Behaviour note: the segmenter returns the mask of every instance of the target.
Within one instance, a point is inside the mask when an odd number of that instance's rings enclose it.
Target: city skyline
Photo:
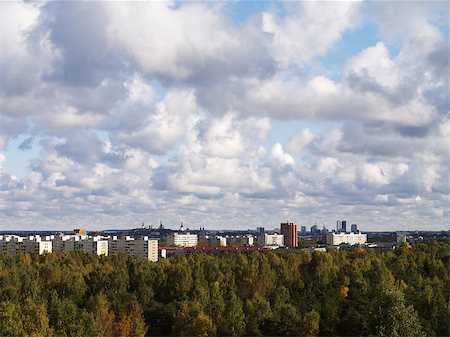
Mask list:
[[[113,226],[105,224],[94,226],[84,223],[72,223],[66,226],[56,225],[44,225],[42,226],[36,225],[31,228],[25,229],[9,226],[3,226],[0,230],[0,232],[28,232],[32,233],[45,232],[71,232],[76,228],[82,228],[90,232],[105,231],[130,231],[142,229],[150,229],[156,231],[162,225],[165,230],[176,232],[196,232],[200,231],[223,232],[230,232],[234,231],[241,232],[258,232],[261,228],[268,232],[280,232],[280,226],[281,222],[277,224],[273,223],[267,224],[255,224],[249,225],[241,224],[237,226],[229,227],[217,227],[191,223],[183,223],[165,222],[159,219],[159,222],[152,223],[126,224],[122,224],[119,226]],[[358,223],[351,223],[351,227],[347,227],[345,231],[336,228],[336,224],[328,223],[298,223],[292,222],[298,226],[298,233],[302,233],[301,228],[304,226],[306,235],[315,231],[320,232],[325,229],[329,233],[342,231],[347,233],[354,232],[392,232],[443,232],[450,231],[450,228],[432,229],[421,229],[410,226],[399,229],[402,226],[391,226],[390,229],[382,229],[370,227],[370,225]]]
[[[449,142],[449,9],[446,2],[152,2],[18,2],[0,2],[0,154],[0,230],[69,230],[77,226],[93,230],[134,228],[143,223],[157,225],[161,219],[175,227],[184,219],[187,225],[212,229],[241,229],[276,226],[287,220],[308,228],[316,223],[334,230],[337,220],[347,220],[347,230],[354,222],[365,231],[448,230]]]

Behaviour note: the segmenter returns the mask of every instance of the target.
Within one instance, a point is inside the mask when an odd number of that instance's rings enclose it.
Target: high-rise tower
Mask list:
[[[286,222],[288,223],[281,223],[281,232],[284,236],[284,245],[287,247],[297,247],[298,245],[298,228],[297,224]]]

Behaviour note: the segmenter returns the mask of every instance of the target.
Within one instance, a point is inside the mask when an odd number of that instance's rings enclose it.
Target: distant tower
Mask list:
[[[344,234],[347,230],[347,223],[344,219],[341,223],[342,232],[344,232]]]
[[[337,232],[340,232],[341,230],[341,221],[339,220],[337,220],[336,227]]]
[[[351,227],[351,232],[356,233],[358,232],[357,224],[352,224]]]
[[[298,245],[298,228],[297,224],[287,222],[285,223],[281,223],[281,229],[280,227],[281,234],[285,235],[284,236],[284,245],[287,247],[297,247]]]

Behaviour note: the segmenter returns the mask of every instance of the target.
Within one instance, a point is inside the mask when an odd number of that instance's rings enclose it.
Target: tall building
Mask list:
[[[281,223],[280,228],[281,234],[284,235],[284,246],[289,247],[297,247],[298,245],[298,228],[297,224],[291,223]]]
[[[351,232],[355,233],[358,232],[357,225],[358,224],[352,224],[351,227]]]
[[[341,231],[345,233],[347,230],[347,223],[344,219],[341,223]]]
[[[301,226],[301,235],[304,235],[302,236],[306,235],[306,226]]]
[[[265,232],[265,228],[263,227],[257,227],[257,234],[259,235],[263,235]]]
[[[310,230],[311,235],[315,235],[319,230],[318,231],[318,227],[319,226],[315,225],[311,227]]]

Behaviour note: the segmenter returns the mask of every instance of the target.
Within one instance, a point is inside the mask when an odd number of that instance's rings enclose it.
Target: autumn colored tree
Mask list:
[[[22,314],[21,315],[20,305],[10,301],[4,301],[0,303],[0,334],[8,336],[21,336],[25,333],[23,329]]]
[[[197,254],[185,256],[174,256],[154,263],[125,255],[102,257],[79,252],[13,256],[0,253],[0,336],[170,336],[271,336],[275,335],[296,336],[338,335],[347,336],[449,336],[449,321],[448,290],[450,286],[450,244],[443,242],[430,242],[398,247],[394,252],[378,253],[362,247],[343,251],[338,250],[312,253],[279,251],[214,254]]]
[[[92,305],[92,316],[93,326],[95,331],[98,336],[107,337],[114,337],[115,333],[115,315],[110,309],[109,303],[106,297],[102,294],[101,294],[92,299],[91,307]]]

